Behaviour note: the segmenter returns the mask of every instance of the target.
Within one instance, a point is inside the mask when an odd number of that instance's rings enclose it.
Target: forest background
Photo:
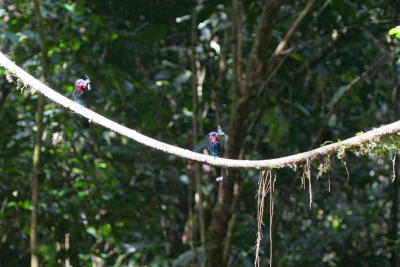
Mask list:
[[[294,154],[353,136],[357,133],[398,120],[400,67],[397,63],[400,48],[398,39],[388,35],[388,30],[400,24],[400,2],[393,0],[260,1],[238,0],[174,1],[170,0],[126,1],[45,1],[2,1],[0,7],[0,50],[24,69],[64,95],[72,98],[73,82],[87,73],[92,79],[89,108],[113,120],[164,142],[202,152],[206,134],[221,125],[228,136],[225,140],[225,157],[243,159],[270,159]],[[218,266],[252,266],[256,256],[257,220],[259,171],[231,169],[223,182],[216,182],[214,168],[168,155],[149,149],[94,124],[82,129],[81,118],[39,95],[20,90],[2,74],[0,85],[0,265],[5,266],[71,265],[76,266],[187,266],[191,264]],[[398,158],[395,150],[386,151],[380,146],[367,153],[341,153],[323,161],[326,173],[317,179],[320,165],[316,160],[307,167],[275,169],[274,218],[270,226],[266,210],[259,254],[261,266],[269,263],[272,255],[276,266],[356,266],[399,266],[398,215],[399,182],[392,177],[398,175]],[[311,172],[313,202],[310,210],[310,190],[304,188],[304,169]]]

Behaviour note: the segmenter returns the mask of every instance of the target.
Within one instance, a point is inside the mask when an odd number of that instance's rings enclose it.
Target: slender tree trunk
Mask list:
[[[31,267],[39,267],[38,241],[38,219],[39,197],[39,178],[41,171],[41,153],[43,130],[44,129],[43,120],[44,107],[45,103],[44,96],[40,94],[39,96],[36,114],[36,121],[37,129],[33,157],[32,169],[31,184],[31,195],[32,207],[31,216],[30,239],[31,261]],[[41,75],[40,79],[44,82],[46,81],[47,63],[47,49],[43,32],[43,20],[40,14],[39,8],[40,2],[36,0],[34,4],[37,18],[38,21],[36,26],[40,35],[40,47],[41,51],[40,58]]]
[[[241,86],[242,82],[243,59],[242,54],[243,56],[243,41],[241,20],[242,18],[241,7],[238,0],[233,0],[232,5],[231,13],[233,29],[232,28],[233,42],[233,51],[235,79],[233,85],[233,90],[231,93],[233,99],[235,99],[238,91]],[[223,253],[223,262],[225,266],[228,261],[235,224],[236,217],[234,212],[235,210],[236,203],[239,197],[240,191],[241,181],[235,181],[233,188],[233,196],[231,208],[231,217],[228,223],[228,227],[226,231],[226,235]],[[220,196],[222,196],[223,190],[223,183],[220,187]],[[232,179],[229,176],[228,179]]]
[[[36,113],[36,123],[37,127],[36,138],[36,143],[34,148],[33,159],[33,166],[31,180],[31,198],[32,203],[31,218],[30,239],[31,261],[31,267],[39,267],[38,244],[37,236],[38,216],[38,203],[39,185],[40,163],[40,158],[41,154],[40,150],[42,145],[43,123],[44,100],[44,96],[40,95],[39,97],[37,110]]]
[[[255,94],[261,86],[264,75],[266,53],[272,31],[272,27],[279,11],[285,0],[277,0],[275,1],[265,1],[252,49],[247,61],[247,66],[246,77],[236,77],[235,82],[241,84],[236,84],[232,106],[232,114],[231,118],[227,157],[236,159],[240,157],[244,140],[249,126],[249,116],[253,108],[253,102]],[[225,266],[224,258],[228,260],[229,251],[224,251],[226,239],[230,228],[229,223],[232,217],[232,209],[235,202],[235,184],[239,182],[240,171],[232,168],[229,172],[229,179],[222,180],[221,189],[218,193],[218,200],[213,209],[211,221],[208,231],[207,240],[207,245],[208,259],[210,266]],[[236,54],[236,64],[241,65],[241,54]],[[236,44],[235,54],[242,49],[240,44]],[[237,75],[241,73],[239,66],[235,66],[235,74]],[[242,29],[236,29],[238,32]]]
[[[198,94],[199,94],[198,90],[200,85],[198,75],[199,70],[197,65],[198,63],[196,56],[197,32],[197,5],[201,3],[201,0],[198,0],[196,6],[192,10],[192,17],[191,40],[191,67],[192,95],[192,107],[193,111],[192,122],[192,133],[193,131],[192,140],[192,146],[194,150],[198,142],[199,136],[199,127]],[[195,186],[196,190],[195,195],[195,201],[196,209],[198,213],[198,219],[199,225],[200,239],[201,245],[203,249],[205,248],[206,238],[205,224],[203,204],[203,197],[201,189],[202,185],[200,167],[200,165],[197,161],[194,165]]]

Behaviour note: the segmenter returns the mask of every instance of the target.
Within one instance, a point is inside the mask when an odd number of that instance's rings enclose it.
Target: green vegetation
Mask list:
[[[400,28],[399,5],[394,1],[285,1],[216,0],[212,1],[131,1],[4,0],[0,6],[0,50],[27,71],[71,99],[74,80],[88,74],[92,82],[89,103],[91,109],[113,120],[164,142],[202,152],[206,134],[221,125],[229,137],[225,146],[226,158],[265,159],[291,155],[337,141],[399,119],[400,115]],[[30,253],[37,254],[40,266],[253,266],[257,231],[263,231],[259,251],[261,267],[268,264],[272,252],[275,266],[399,266],[399,179],[393,179],[399,172],[398,135],[369,141],[350,153],[341,150],[330,157],[308,160],[305,165],[268,172],[264,177],[277,177],[274,187],[274,216],[271,230],[268,220],[269,196],[265,196],[264,227],[257,223],[259,170],[230,170],[222,183],[216,183],[214,168],[170,156],[143,146],[95,125],[83,129],[80,117],[45,99],[43,107],[39,97],[0,69],[0,266],[37,266]],[[37,233],[37,253],[29,239]],[[32,197],[38,180],[38,204]]]

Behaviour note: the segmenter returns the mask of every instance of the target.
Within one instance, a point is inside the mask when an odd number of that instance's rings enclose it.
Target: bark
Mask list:
[[[232,118],[230,128],[230,136],[228,144],[227,153],[228,158],[239,158],[249,122],[248,117],[252,108],[252,100],[259,87],[262,82],[262,69],[274,22],[281,7],[285,1],[280,0],[276,1],[266,1],[264,5],[255,40],[250,54],[245,81],[242,81],[242,77],[236,77],[236,99],[232,111]],[[218,193],[218,200],[213,209],[211,223],[208,230],[208,245],[207,247],[210,266],[225,266],[224,258],[227,259],[227,251],[224,252],[225,242],[228,233],[229,223],[232,217],[232,208],[234,201],[234,184],[238,182],[239,174],[238,170],[230,170],[229,179],[224,179],[221,185],[222,189]],[[237,54],[240,50],[241,44],[237,41],[241,39],[236,37],[236,54],[237,64],[241,58],[241,54]],[[241,72],[238,65],[234,74],[239,75]],[[235,29],[236,32],[242,29]],[[234,25],[238,26],[236,21]]]
[[[192,119],[192,130],[193,134],[192,139],[192,149],[194,150],[198,142],[199,136],[199,128],[198,93],[198,89],[201,84],[199,84],[197,63],[198,61],[196,57],[197,33],[197,4],[192,10],[192,17],[191,40],[191,52],[190,56],[191,60],[191,69],[192,91],[192,109],[193,114]],[[204,249],[206,241],[206,233],[203,204],[203,197],[201,188],[202,186],[201,177],[200,166],[197,161],[194,165],[195,191],[195,200],[196,208],[198,215],[200,238],[201,245]],[[197,2],[200,4],[200,1]]]
[[[41,153],[40,150],[42,145],[43,123],[44,99],[44,95],[39,96],[37,111],[36,112],[36,123],[37,127],[36,138],[36,142],[34,147],[33,160],[32,172],[31,181],[31,194],[32,207],[31,216],[30,239],[31,261],[31,267],[38,267],[39,263],[37,230],[38,222],[38,205],[39,201],[38,197],[39,193],[39,186],[40,164]]]
[[[36,120],[37,130],[32,162],[31,189],[31,195],[32,207],[31,216],[30,239],[31,261],[31,267],[39,267],[38,237],[38,223],[39,191],[39,178],[41,171],[41,152],[43,131],[44,127],[43,122],[43,117],[45,100],[43,95],[39,95],[38,104],[36,114]],[[37,0],[35,2],[35,11],[38,21],[37,26],[40,36],[40,48],[41,52],[40,56],[41,78],[41,82],[46,82],[47,62],[47,49],[44,37],[43,28],[43,20],[40,14],[39,8],[40,2]]]
[[[258,28],[256,37],[253,44],[247,64],[246,76],[243,82],[237,85],[237,95],[236,101],[234,104],[230,128],[231,134],[228,146],[228,158],[238,158],[240,153],[247,130],[249,122],[249,115],[253,107],[252,103],[258,90],[262,87],[264,77],[268,76],[264,71],[266,67],[266,58],[273,26],[279,11],[280,7],[284,4],[285,0],[280,0],[276,1],[266,1],[263,8]]]

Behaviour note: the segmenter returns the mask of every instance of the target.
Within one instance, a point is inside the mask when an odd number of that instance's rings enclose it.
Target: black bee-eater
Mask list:
[[[85,74],[85,79],[80,79],[76,80],[74,84],[74,88],[73,97],[74,101],[83,106],[86,107],[88,106],[88,93],[91,89],[91,82],[88,76],[86,75]],[[85,120],[83,123],[85,127],[89,127],[90,120],[89,123]]]
[[[222,132],[211,132],[207,134],[207,150],[210,155],[216,157],[223,157],[223,149],[221,144],[219,141],[219,137],[224,135],[224,133]],[[216,180],[219,181],[223,179],[223,177],[221,174],[221,168],[217,167],[216,170],[217,176]]]

